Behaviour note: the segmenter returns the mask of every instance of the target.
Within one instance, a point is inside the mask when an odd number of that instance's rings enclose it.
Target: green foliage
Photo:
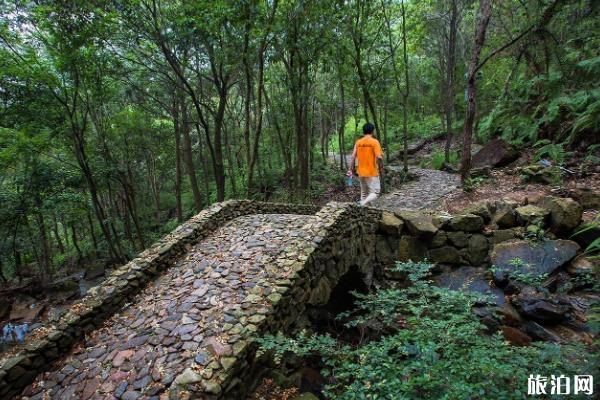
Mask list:
[[[412,283],[408,288],[380,290],[376,293],[357,296],[357,310],[342,317],[354,316],[348,325],[353,326],[382,324],[393,332],[371,341],[354,346],[340,343],[327,335],[314,335],[304,332],[293,338],[279,336],[268,336],[259,340],[263,351],[273,350],[279,360],[288,352],[302,356],[319,354],[325,364],[324,375],[331,377],[324,393],[328,398],[343,399],[414,399],[419,398],[442,399],[522,399],[526,397],[527,379],[531,373],[543,375],[562,373],[569,375],[586,371],[586,354],[582,346],[539,343],[525,347],[510,346],[499,334],[484,334],[485,328],[471,311],[471,307],[487,300],[474,294],[435,287],[425,280],[432,266],[426,263],[405,263],[398,265],[398,270],[407,274]]]
[[[433,169],[440,170],[444,167],[445,159],[445,154],[443,150],[439,150],[435,149],[432,153],[428,162],[429,167]],[[449,164],[454,165],[458,165],[459,159],[458,152],[452,150],[449,154]]]
[[[590,221],[577,230],[572,236],[580,235],[591,230],[597,230],[600,226],[600,214],[596,214],[593,220]],[[600,258],[600,236],[591,242],[585,249],[584,254],[590,255],[591,258],[598,259]]]
[[[534,148],[536,148],[534,155],[534,161],[538,161],[542,159],[548,159],[552,160],[555,164],[562,165],[564,164],[567,158],[572,156],[574,152],[569,152],[565,151],[563,144],[557,143],[553,143],[549,140],[545,139],[539,141],[534,144]]]
[[[471,192],[475,190],[478,187],[485,183],[488,178],[486,177],[488,176],[478,176],[476,177],[470,177],[465,180],[463,186],[463,190],[467,192]]]

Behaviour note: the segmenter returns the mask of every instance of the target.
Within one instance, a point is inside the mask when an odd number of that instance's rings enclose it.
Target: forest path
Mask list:
[[[444,197],[459,187],[460,183],[460,176],[443,171],[428,169],[424,169],[410,166],[408,170],[418,178],[414,180],[406,183],[397,188],[393,188],[370,205],[373,207],[392,211],[411,210],[434,210],[439,208]],[[393,170],[402,170],[401,166],[391,165],[386,168]]]
[[[216,373],[226,364],[243,340],[243,326],[259,321],[272,310],[269,295],[279,295],[273,291],[277,281],[285,280],[291,273],[290,261],[297,260],[313,243],[315,217],[306,215],[276,214],[255,214],[236,218],[190,247],[189,251],[174,265],[153,281],[100,328],[88,334],[82,344],[56,363],[51,370],[40,375],[23,393],[33,399],[134,399],[151,398],[167,390],[176,376],[193,365],[203,366],[206,374]]]

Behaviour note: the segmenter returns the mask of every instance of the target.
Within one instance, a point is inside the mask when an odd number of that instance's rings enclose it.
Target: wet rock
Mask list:
[[[495,245],[491,255],[491,262],[495,269],[493,274],[496,281],[500,283],[506,284],[510,274],[513,273],[525,274],[534,278],[546,274],[550,274],[558,268],[570,261],[576,254],[580,247],[574,242],[567,240],[550,240],[539,243],[534,243],[522,241],[505,242]]]
[[[496,306],[501,306],[505,303],[504,298],[504,293],[495,286],[491,286],[487,275],[487,271],[483,268],[465,266],[458,268],[443,272],[433,277],[434,283],[438,286],[454,290],[459,290],[489,296]]]
[[[559,232],[568,232],[574,229],[580,224],[583,210],[581,206],[577,202],[570,198],[560,198],[546,197],[541,201],[540,205],[544,208],[550,211],[550,216],[551,226]]]
[[[512,303],[519,309],[520,313],[530,319],[540,322],[553,324],[565,321],[574,321],[583,319],[583,315],[585,312],[585,307],[576,299],[566,295],[552,295],[548,296],[540,293],[525,293],[517,296],[512,299]]]
[[[560,343],[561,339],[557,335],[545,328],[541,325],[533,321],[528,321],[524,326],[525,332],[533,338],[545,341],[556,343]]]
[[[412,235],[423,238],[427,238],[431,237],[438,231],[438,227],[434,225],[432,216],[426,214],[410,212],[403,212],[400,215],[404,220],[409,231]]]
[[[451,229],[455,231],[475,232],[479,231],[483,229],[484,223],[483,218],[477,215],[471,214],[465,214],[463,215],[457,215],[453,216],[450,225]]]
[[[404,222],[400,219],[394,214],[387,211],[383,211],[381,218],[379,222],[379,230],[383,233],[396,236],[400,236],[404,225]]]
[[[519,152],[511,145],[507,142],[501,139],[494,139],[481,148],[477,153],[473,155],[472,162],[472,168],[495,167],[500,167],[506,165],[515,160],[519,157]]]

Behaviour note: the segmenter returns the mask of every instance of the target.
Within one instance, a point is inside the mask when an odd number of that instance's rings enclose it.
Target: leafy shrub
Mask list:
[[[565,151],[563,144],[557,143],[553,143],[548,140],[540,140],[533,145],[536,150],[534,156],[534,161],[538,161],[542,159],[548,159],[552,160],[556,164],[563,165],[568,157],[571,157],[574,153]]]
[[[432,265],[424,263],[405,263],[397,265],[397,270],[407,274],[413,285],[403,289],[388,289],[365,295],[356,294],[358,309],[349,313],[343,313],[340,317],[351,318],[346,326],[379,325],[393,332],[375,340],[354,346],[340,343],[328,335],[313,335],[303,332],[293,338],[276,335],[259,339],[262,351],[274,350],[276,360],[280,360],[288,352],[301,356],[320,355],[325,365],[323,375],[331,377],[323,392],[328,398],[343,399],[521,399],[526,397],[527,379],[530,374],[550,375],[555,374],[574,375],[575,365],[585,354],[580,346],[539,343],[526,347],[515,347],[508,344],[500,334],[488,335],[483,333],[485,328],[471,311],[471,307],[487,300],[475,294],[435,287],[425,280]]]
[[[598,237],[589,244],[585,249],[584,254],[591,256],[590,258],[596,259],[600,258],[600,237]],[[576,231],[572,236],[580,235],[581,234],[594,229],[598,229],[600,226],[600,214],[597,214],[594,219],[589,222]]]
[[[466,192],[470,192],[474,191],[477,187],[481,186],[487,179],[487,177],[485,176],[478,176],[476,177],[470,177],[465,180],[463,186],[463,190]]]
[[[425,168],[429,168],[439,170],[443,169],[445,160],[445,155],[444,150],[438,149],[434,149],[429,157],[423,158],[420,162],[420,167]],[[459,159],[458,152],[452,150],[449,154],[449,163],[452,165],[458,165]]]

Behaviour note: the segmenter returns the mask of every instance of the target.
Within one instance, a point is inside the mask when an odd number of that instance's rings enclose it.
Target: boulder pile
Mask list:
[[[534,340],[561,342],[575,340],[591,343],[594,334],[587,325],[592,302],[597,300],[598,262],[582,254],[587,246],[600,236],[600,229],[592,223],[582,223],[583,207],[575,199],[567,198],[533,196],[518,202],[512,199],[476,202],[457,215],[404,212],[396,214],[384,212],[380,221],[377,239],[376,258],[383,264],[386,278],[399,281],[406,277],[394,273],[392,266],[398,261],[429,261],[437,264],[438,273],[433,279],[437,285],[454,289],[489,294],[496,299],[495,303],[474,310],[488,328],[501,331],[508,341],[516,345],[525,345]]]

